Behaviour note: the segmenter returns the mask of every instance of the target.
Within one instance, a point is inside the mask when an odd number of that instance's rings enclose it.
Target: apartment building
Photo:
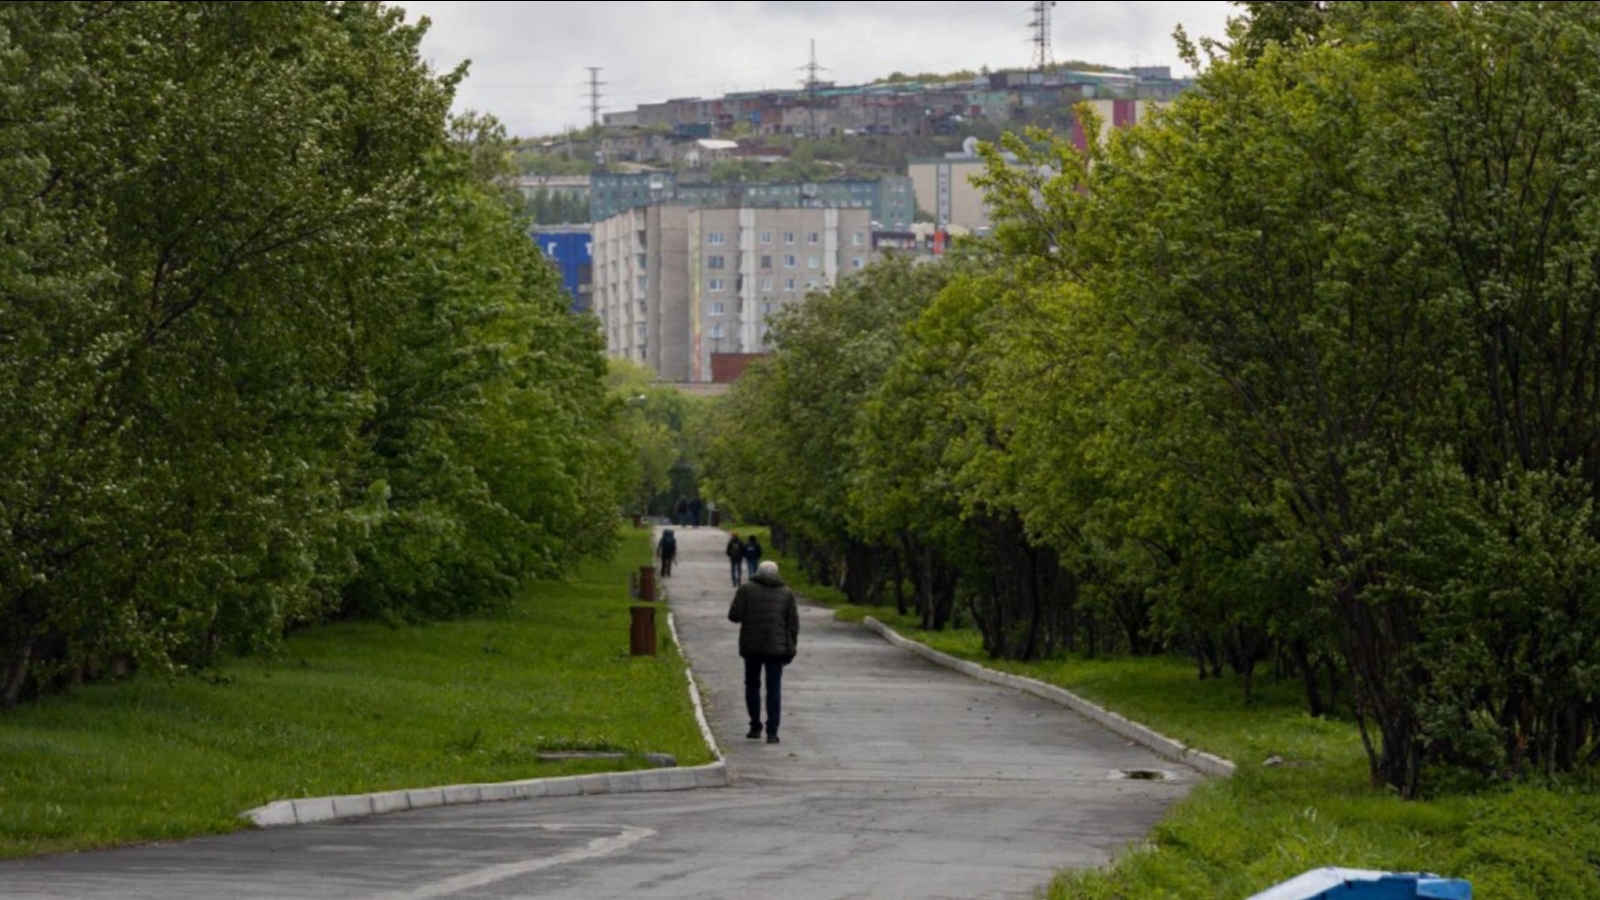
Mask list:
[[[664,382],[703,383],[714,381],[717,357],[760,355],[770,350],[769,321],[776,313],[868,264],[872,253],[872,210],[860,208],[786,208],[743,206],[704,208],[664,204],[626,211],[594,226],[594,308],[601,321],[609,355],[646,363]]]

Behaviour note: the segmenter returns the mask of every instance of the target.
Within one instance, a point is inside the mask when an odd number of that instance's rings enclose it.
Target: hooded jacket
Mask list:
[[[792,659],[796,655],[799,626],[797,603],[794,593],[777,575],[760,572],[738,588],[729,611],[729,620],[741,624],[739,647],[741,657],[764,656]]]

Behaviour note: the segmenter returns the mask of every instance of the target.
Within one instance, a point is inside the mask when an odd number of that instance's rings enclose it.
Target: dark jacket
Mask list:
[[[729,611],[729,620],[741,624],[739,647],[741,657],[764,656],[792,659],[796,655],[799,624],[796,596],[778,576],[758,572],[754,577],[738,588]]]
[[[763,551],[761,545],[757,539],[753,537],[748,540],[744,546],[743,551],[746,560],[752,563],[760,563]]]
[[[726,547],[726,555],[732,560],[739,560],[743,558],[744,550],[744,543],[736,537],[731,537]]]

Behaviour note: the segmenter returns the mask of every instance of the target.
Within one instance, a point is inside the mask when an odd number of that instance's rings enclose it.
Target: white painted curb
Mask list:
[[[280,801],[243,813],[242,817],[263,828],[314,824],[444,806],[595,795],[686,791],[729,786],[730,782],[725,757],[714,739],[687,656],[679,642],[674,619],[669,612],[668,623],[673,642],[686,662],[686,680],[702,734],[717,763],[690,769],[663,769],[530,780],[506,783],[466,785],[349,796]]]
[[[675,623],[675,616],[669,612],[667,618],[670,633],[673,641],[686,665],[685,673],[689,691],[696,713],[696,717],[704,739],[708,747],[719,762],[725,762],[725,757],[716,741],[708,720],[688,655],[679,639]]]
[[[1216,756],[1198,751],[1063,689],[1034,680],[1002,673],[939,652],[903,637],[876,619],[868,617],[864,624],[894,645],[931,661],[979,680],[1021,691],[1065,706],[1132,742],[1151,750],[1164,758],[1190,767],[1204,774],[1220,777],[1232,777],[1237,769],[1234,763]]]

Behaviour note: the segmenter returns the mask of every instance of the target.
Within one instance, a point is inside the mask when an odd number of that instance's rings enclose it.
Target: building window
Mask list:
[[[820,243],[820,234],[817,232],[809,232],[807,243],[811,245],[816,245]]]
[[[712,232],[708,234],[708,244],[716,246],[724,245],[726,242],[726,237],[724,233],[720,232]]]
[[[643,292],[648,291],[648,276],[642,275],[637,277],[637,285],[638,291]]]
[[[647,337],[647,323],[639,323],[637,326],[637,332],[638,336],[641,340]]]
[[[710,269],[724,269],[726,266],[726,257],[719,255],[707,256],[707,267]]]
[[[788,245],[792,245],[796,243],[796,232],[784,232],[784,243]]]
[[[769,231],[763,231],[760,236],[760,242],[764,245],[771,245],[773,242],[773,233]]]
[[[797,289],[797,283],[795,278],[788,278],[786,282],[786,290],[792,292]]]
[[[765,315],[771,315],[774,310],[774,303],[768,302],[764,304],[763,310]]]
[[[863,246],[864,242],[864,235],[860,232],[855,232],[852,236],[852,244],[857,247]]]
[[[763,293],[771,293],[774,289],[774,279],[768,278],[761,281],[761,289]]]
[[[856,258],[852,260],[852,265],[854,269],[859,270],[863,269],[865,263],[862,258]]]
[[[813,269],[818,269],[820,266],[820,262],[818,257],[813,255],[808,257],[807,262],[808,268]]]
[[[721,316],[725,314],[725,304],[720,302],[711,304],[711,314],[714,316]]]
[[[795,268],[797,265],[797,256],[793,254],[787,254],[784,258],[784,266],[787,268]]]
[[[719,278],[714,278],[709,280],[708,289],[711,293],[720,293],[726,291],[726,280]]]
[[[773,257],[770,255],[764,255],[760,257],[760,268],[763,269],[770,270],[773,266]]]
[[[713,339],[720,340],[725,337],[724,325],[718,324],[711,327],[710,331],[710,335]]]

